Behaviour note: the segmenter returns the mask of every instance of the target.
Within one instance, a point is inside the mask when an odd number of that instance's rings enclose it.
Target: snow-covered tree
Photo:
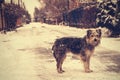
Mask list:
[[[109,36],[113,36],[116,37],[120,35],[120,18],[117,17],[120,12],[120,11],[118,11],[117,7],[120,7],[120,5],[117,4],[120,2],[120,0],[116,1],[118,2],[114,2],[111,0],[106,0],[102,2],[98,5],[98,9],[101,11],[97,14],[97,18],[96,21],[98,26],[104,27],[108,28],[111,32],[111,35]]]

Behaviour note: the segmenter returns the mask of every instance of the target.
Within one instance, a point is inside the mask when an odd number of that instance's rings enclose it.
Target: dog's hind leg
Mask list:
[[[59,57],[56,59],[57,63],[57,69],[58,73],[63,73],[65,71],[62,69],[62,65],[66,57],[66,54],[59,54]]]
[[[63,62],[66,57],[66,55],[64,54],[60,54],[60,55],[57,62],[57,69],[58,73],[63,73],[64,71],[62,68],[62,66]]]
[[[63,72],[66,72],[62,69],[62,65],[66,57],[66,54],[64,54],[61,60],[60,70]]]
[[[55,57],[56,61],[57,65],[56,63],[58,73],[61,73],[65,71],[62,69],[62,65],[64,61],[64,60],[66,57],[66,47],[64,46],[53,46],[52,51],[53,49],[53,56]]]

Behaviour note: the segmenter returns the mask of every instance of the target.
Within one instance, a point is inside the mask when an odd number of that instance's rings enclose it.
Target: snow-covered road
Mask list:
[[[92,68],[94,72],[92,73],[85,73],[83,70],[83,66],[81,61],[77,59],[72,58],[70,54],[64,62],[63,68],[67,71],[66,72],[62,74],[58,74],[56,71],[56,63],[52,55],[51,51],[51,47],[55,39],[65,36],[70,36],[81,37],[85,35],[87,30],[83,29],[71,28],[67,26],[61,26],[51,25],[39,23],[32,23],[25,26],[17,29],[17,32],[11,31],[13,32],[9,32],[5,35],[6,34],[0,34],[0,80],[120,80],[120,38],[109,38],[103,37],[101,43],[96,49],[95,53],[92,58],[91,61],[91,68]]]

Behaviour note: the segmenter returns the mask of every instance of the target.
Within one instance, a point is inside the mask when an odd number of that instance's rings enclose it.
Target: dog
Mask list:
[[[72,52],[72,53],[77,55],[80,56],[81,60],[83,61],[84,65],[85,72],[89,73],[93,71],[90,69],[90,58],[94,51],[95,47],[99,45],[100,44],[101,36],[101,31],[100,29],[96,29],[94,30],[87,30],[87,36],[86,34],[83,38],[69,37],[65,37],[57,39],[56,40],[53,45],[52,47],[53,55],[56,60],[57,71],[58,73],[62,73],[65,72],[62,68],[63,61],[65,60],[67,52]]]

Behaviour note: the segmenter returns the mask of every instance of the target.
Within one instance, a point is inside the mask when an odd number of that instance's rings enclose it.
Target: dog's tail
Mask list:
[[[56,58],[55,49],[55,45],[53,45],[52,48],[52,53],[55,58]]]
[[[52,51],[54,51],[54,49],[55,45],[52,46]]]
[[[57,63],[58,59],[59,54],[57,54],[56,50],[56,46],[55,43],[52,47],[52,53]]]

